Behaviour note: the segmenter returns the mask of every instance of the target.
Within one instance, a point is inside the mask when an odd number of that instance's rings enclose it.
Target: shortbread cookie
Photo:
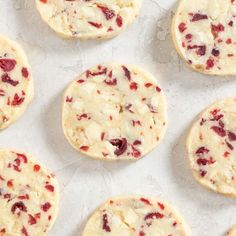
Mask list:
[[[234,226],[230,229],[231,230],[227,232],[227,236],[236,236],[236,225]]]
[[[65,135],[73,147],[85,154],[94,158],[109,160],[135,160],[140,158],[153,149],[159,142],[164,134],[166,123],[166,106],[165,99],[160,87],[152,76],[137,67],[117,64],[106,64],[104,65],[99,65],[87,71],[81,75],[69,86],[64,95],[63,108],[63,127]]]
[[[0,204],[1,208],[0,213],[0,235],[3,236],[17,235],[26,236],[43,236],[47,234],[54,222],[58,211],[58,185],[54,176],[40,165],[38,162],[33,161],[29,155],[8,150],[0,150]]]
[[[88,0],[90,1],[82,0],[59,0],[36,0],[37,7],[43,19],[51,28],[62,36],[67,37],[71,37],[85,39],[94,39],[99,38],[103,39],[108,38],[112,38],[128,27],[134,20],[138,14],[141,6],[142,0]]]
[[[162,235],[169,236],[167,235],[180,236],[189,236],[190,234],[189,230],[182,218],[170,205],[161,201],[143,197],[127,197],[123,198],[111,199],[108,201],[95,212],[88,221],[83,232],[82,236],[101,236],[105,235],[116,236],[153,236]]]
[[[179,53],[191,68],[203,73],[213,75],[236,75],[236,36],[235,32],[236,20],[235,16],[236,14],[236,0],[181,0],[180,4],[173,21],[173,37],[176,48]]]
[[[198,118],[191,129],[187,142],[187,148],[191,166],[195,178],[203,185],[217,192],[232,196],[236,196],[236,98],[230,98],[228,99],[222,100],[215,103],[206,109]]]
[[[0,129],[4,129],[17,120],[23,113],[26,109],[28,105],[31,101],[33,96],[33,80],[32,80],[28,62],[25,54],[18,44],[9,40],[3,36],[0,36]]]

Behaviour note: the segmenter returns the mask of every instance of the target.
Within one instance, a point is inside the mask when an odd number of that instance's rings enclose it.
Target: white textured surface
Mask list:
[[[194,235],[209,236],[223,236],[229,227],[236,222],[236,214],[235,201],[208,191],[197,184],[192,176],[185,158],[184,145],[186,133],[196,114],[216,99],[226,96],[235,96],[236,83],[235,78],[222,78],[204,76],[191,71],[179,60],[171,41],[169,30],[170,26],[171,12],[176,6],[175,0],[145,0],[139,19],[125,32],[113,40],[96,42],[67,41],[59,38],[41,20],[34,7],[34,0],[0,0],[0,32],[22,44],[29,58],[34,76],[36,95],[32,104],[23,117],[14,125],[0,133],[0,147],[15,148],[31,153],[47,166],[55,171],[61,184],[61,197],[60,214],[50,236],[79,236],[81,231],[88,216],[95,208],[111,196],[127,194],[144,194],[158,196],[169,201],[178,208],[192,229]],[[61,102],[63,91],[76,75],[96,64],[107,61],[114,61],[132,63],[139,65],[148,70],[156,76],[167,96],[168,101],[169,123],[167,133],[160,146],[145,158],[135,163],[106,163],[82,157],[70,147],[63,135],[61,125]]]

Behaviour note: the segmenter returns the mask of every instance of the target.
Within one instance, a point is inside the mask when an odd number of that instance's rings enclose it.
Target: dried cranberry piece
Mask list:
[[[218,57],[220,53],[220,51],[218,49],[214,48],[213,48],[211,53],[212,53],[213,56]]]
[[[108,223],[108,218],[107,214],[104,214],[103,217],[103,230],[105,230],[107,232],[111,232],[111,229]]]
[[[146,204],[148,205],[152,205],[148,199],[144,198],[140,198],[140,202],[141,201]]]
[[[15,68],[16,62],[14,59],[0,59],[0,68],[5,72],[9,72],[13,70]]]
[[[232,141],[236,141],[236,135],[232,132],[229,131],[228,134],[229,140]]]
[[[41,209],[45,212],[46,212],[51,208],[51,204],[48,202],[47,202],[41,206]]]
[[[25,236],[29,236],[29,234],[24,226],[23,227],[21,230],[22,234]]]
[[[182,22],[182,23],[179,24],[178,28],[180,32],[181,33],[182,33],[187,29],[186,24]]]
[[[208,16],[204,14],[197,13],[195,14],[194,14],[191,20],[191,22],[195,22],[196,21],[208,19]]]
[[[19,81],[15,81],[11,79],[9,75],[6,73],[1,76],[2,82],[7,83],[15,87],[16,86],[19,84]]]
[[[209,152],[209,149],[208,149],[204,147],[200,147],[196,152],[196,154],[204,154]]]
[[[164,217],[164,215],[158,212],[153,212],[155,213],[150,213],[145,216],[144,220],[153,219],[160,219]]]
[[[11,209],[12,213],[14,214],[17,209],[21,210],[19,211],[27,212],[27,208],[26,207],[22,201],[21,201],[14,203]]]
[[[115,12],[107,7],[105,6],[98,5],[97,7],[100,9],[101,9],[101,10],[105,16],[107,20],[108,20],[112,19],[115,15]]]
[[[114,154],[116,154],[118,156],[122,155],[127,149],[128,143],[127,145],[127,140],[126,138],[123,138],[119,139],[114,139],[110,140],[110,143],[117,148],[116,149],[114,152]]]
[[[211,129],[220,136],[223,137],[227,136],[226,135],[226,131],[221,127],[216,126],[212,126]]]

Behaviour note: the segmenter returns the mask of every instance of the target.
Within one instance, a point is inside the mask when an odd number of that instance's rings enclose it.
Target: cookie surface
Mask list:
[[[229,99],[222,100],[215,103],[206,109],[198,118],[191,129],[187,142],[187,149],[190,162],[195,178],[203,185],[214,191],[235,197],[236,195],[236,121],[236,98],[227,98]]]
[[[3,236],[14,235],[31,236],[46,236],[54,222],[58,211],[58,185],[54,176],[40,165],[38,162],[33,161],[29,155],[8,150],[0,150],[0,203],[1,207],[0,216],[0,235]]]
[[[19,45],[12,41],[0,35],[0,129],[4,129],[16,121],[24,112],[31,101],[33,97],[33,81],[30,74],[29,65],[25,54]]]
[[[189,230],[182,218],[169,204],[157,200],[144,197],[125,197],[123,198],[111,199],[108,201],[95,212],[88,221],[83,232],[82,236],[101,236],[105,235],[116,236],[151,236],[162,235],[189,236],[190,234]]]
[[[65,135],[72,146],[84,154],[94,158],[108,160],[135,160],[141,158],[155,147],[163,137],[166,125],[166,105],[165,98],[160,88],[154,78],[149,74],[134,66],[130,66],[117,64],[107,64],[94,67],[81,75],[69,86],[65,93],[63,103],[63,127]]]
[[[236,236],[236,225],[234,226],[230,229],[231,230],[227,232],[227,236]]]
[[[181,0],[177,11],[173,21],[173,29],[172,27],[173,38],[177,51],[190,67],[202,73],[213,75],[236,75],[236,36],[235,32],[236,22],[235,16],[236,10],[236,1],[232,0]]]
[[[91,0],[87,1],[83,0],[81,1],[75,0],[71,1],[65,0],[36,0],[37,7],[43,19],[51,28],[62,36],[67,37],[71,37],[85,39],[94,39],[99,38],[103,39],[107,38],[111,38],[117,35],[131,24],[138,15],[142,2],[142,0]]]

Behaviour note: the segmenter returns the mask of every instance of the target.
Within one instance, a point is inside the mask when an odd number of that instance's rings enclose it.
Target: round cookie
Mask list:
[[[164,235],[185,236],[189,236],[190,234],[189,230],[181,216],[168,204],[162,201],[157,200],[144,197],[126,197],[122,198],[111,199],[108,201],[95,212],[88,221],[83,232],[82,236],[92,236],[90,235],[99,236],[107,235],[114,236],[149,236]]]
[[[36,0],[37,8],[43,19],[51,28],[62,36],[67,37],[85,39],[102,39],[111,38],[119,34],[129,26],[134,21],[138,14],[143,0],[96,0],[84,1],[86,0],[78,1],[74,0],[70,1],[66,0]]]
[[[203,185],[210,189],[223,194],[234,197],[236,196],[236,98],[229,98],[227,99],[216,102],[207,108],[197,119],[197,120],[192,127],[187,140],[187,151],[194,177]]]
[[[166,113],[166,104],[164,95],[154,78],[149,74],[138,68],[130,65],[110,64],[106,64],[96,66],[88,70],[77,78],[66,90],[63,101],[63,127],[65,135],[72,146],[76,149],[92,158],[107,160],[137,160],[149,152],[159,143],[165,132],[167,116]]]
[[[17,120],[24,112],[31,101],[33,97],[33,81],[30,74],[29,65],[25,54],[19,45],[12,41],[0,35],[0,129],[3,129],[7,127]]]
[[[36,161],[35,161],[27,154],[17,152],[8,150],[0,150],[0,203],[1,207],[0,216],[0,235],[3,236],[13,235],[32,236],[46,236],[53,224],[57,215],[58,209],[59,194],[58,189],[58,184],[53,174],[44,168]]]
[[[227,236],[236,236],[236,225],[234,226],[230,229],[231,230],[227,232]]]
[[[172,32],[174,43],[178,52],[188,65],[199,72],[211,75],[236,75],[236,36],[235,32],[236,22],[236,0],[181,0],[173,21]]]

